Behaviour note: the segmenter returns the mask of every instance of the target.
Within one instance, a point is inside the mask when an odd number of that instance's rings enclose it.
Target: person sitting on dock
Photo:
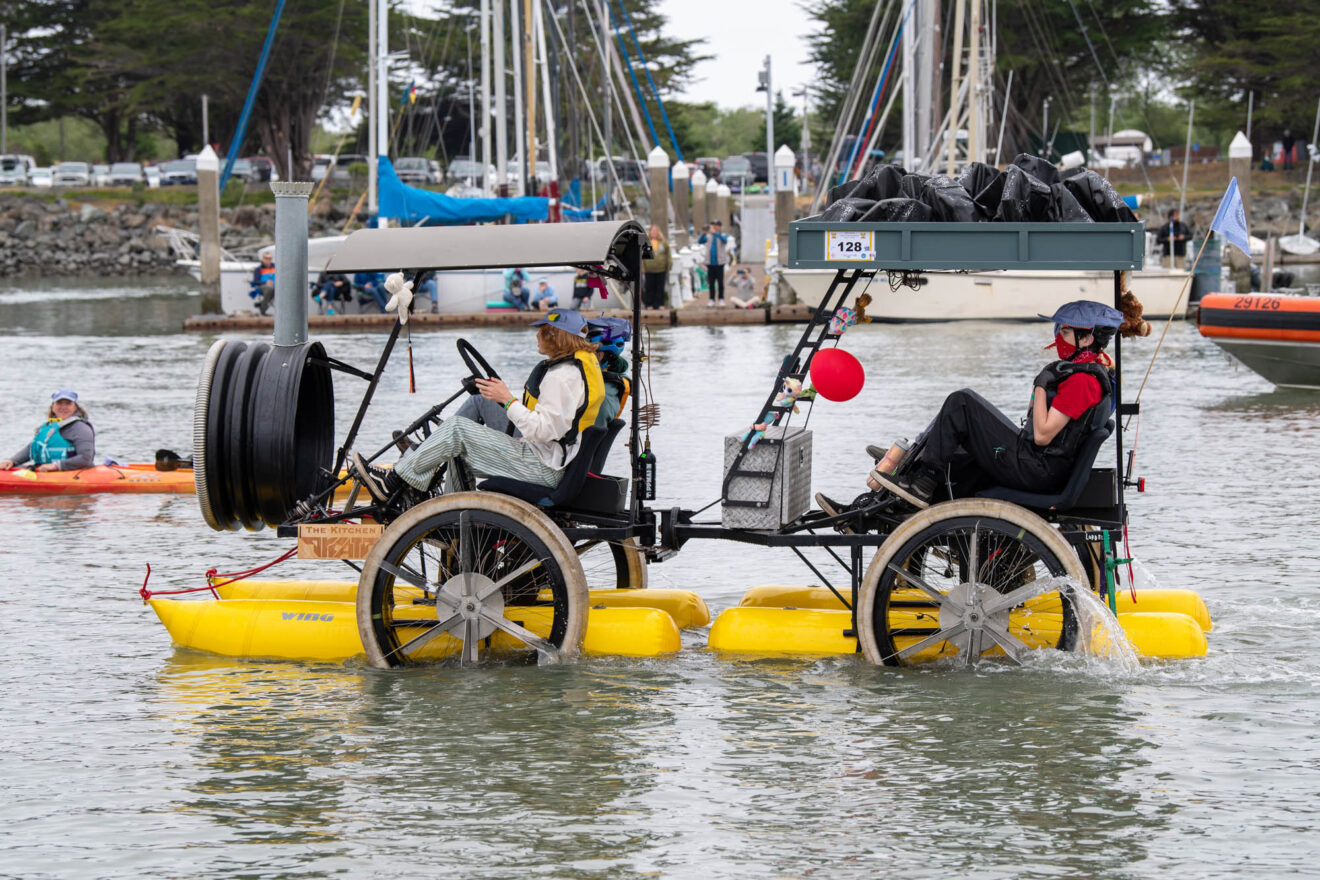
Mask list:
[[[364,306],[368,303],[374,302],[383,314],[386,310],[388,299],[384,286],[384,274],[379,272],[359,272],[354,275],[353,286],[358,293],[358,301],[360,306]]]
[[[550,285],[547,277],[540,277],[537,282],[537,288],[531,299],[530,304],[534,310],[545,311],[558,307],[557,294]]]
[[[77,403],[78,395],[71,390],[63,389],[53,393],[45,422],[38,428],[32,441],[8,459],[0,461],[0,471],[20,467],[29,467],[41,472],[77,470],[93,466],[95,454],[95,433],[85,409]]]
[[[521,402],[498,378],[477,378],[480,397],[499,405],[520,437],[467,418],[449,418],[416,447],[404,454],[391,471],[369,465],[355,452],[349,453],[350,473],[360,480],[371,496],[390,516],[426,499],[442,470],[454,476],[453,462],[459,461],[477,478],[502,476],[554,488],[578,451],[580,432],[596,423],[605,392],[595,344],[587,340],[587,320],[576,311],[561,309],[550,311],[529,326],[538,327],[536,346],[545,359],[533,368],[525,384]]]
[[[254,268],[250,282],[250,297],[256,300],[256,306],[259,313],[264,316],[273,298],[276,272],[273,260],[273,252],[265,251],[260,254],[260,264]]]
[[[1112,363],[1104,350],[1118,330],[1129,336],[1136,332],[1118,310],[1094,301],[1078,300],[1062,305],[1049,320],[1054,321],[1054,340],[1048,348],[1055,348],[1059,357],[1035,377],[1032,401],[1021,427],[974,391],[966,388],[949,394],[938,414],[913,445],[915,459],[893,472],[878,467],[867,477],[869,492],[847,506],[818,493],[817,504],[832,517],[848,511],[862,512],[891,493],[916,508],[926,508],[936,499],[969,497],[992,485],[1038,493],[1054,493],[1068,480],[1080,449],[1090,432],[1109,417],[1112,410]],[[879,447],[869,446],[867,451],[878,460],[885,455]]]
[[[519,268],[508,268],[503,271],[504,286],[503,291],[503,299],[506,303],[521,311],[530,309],[529,296],[527,289],[527,275],[525,271]]]
[[[352,301],[352,285],[347,276],[341,273],[333,273],[322,271],[317,280],[315,298],[320,306],[327,314],[334,315],[336,303],[342,303],[341,309],[346,310],[346,305]]]

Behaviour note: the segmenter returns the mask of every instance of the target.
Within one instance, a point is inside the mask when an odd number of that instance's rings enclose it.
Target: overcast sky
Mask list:
[[[724,108],[763,105],[765,95],[756,92],[757,74],[767,53],[771,56],[773,87],[795,106],[800,106],[801,99],[792,99],[792,91],[812,79],[812,69],[807,63],[807,46],[803,38],[815,25],[799,7],[799,0],[661,0],[659,9],[667,17],[667,31],[678,38],[705,38],[703,53],[714,57],[694,68],[694,81],[681,96],[686,101],[711,101]]]

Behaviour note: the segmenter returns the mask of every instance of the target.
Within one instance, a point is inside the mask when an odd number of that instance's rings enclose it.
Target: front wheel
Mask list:
[[[858,637],[865,657],[874,664],[909,665],[953,658],[970,665],[985,656],[1005,655],[1018,662],[1027,650],[1043,648],[1074,649],[1078,636],[1073,591],[1086,583],[1086,574],[1075,551],[1056,529],[1034,513],[1011,503],[989,499],[962,499],[932,506],[912,517],[894,531],[877,552],[863,581],[857,616]]]
[[[484,656],[535,657],[544,662],[557,662],[577,654],[584,636],[588,606],[587,583],[573,546],[549,518],[524,501],[493,493],[466,492],[442,496],[415,506],[388,526],[364,562],[357,597],[357,624],[369,662],[376,667],[398,667],[458,656],[462,665],[476,665]]]

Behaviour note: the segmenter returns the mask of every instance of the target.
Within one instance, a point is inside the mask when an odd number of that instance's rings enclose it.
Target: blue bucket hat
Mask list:
[[[598,343],[599,350],[612,352],[617,355],[621,353],[626,342],[632,338],[632,325],[626,318],[599,316],[587,320],[588,329],[587,338]]]
[[[1121,326],[1124,318],[1121,312],[1109,306],[1090,300],[1078,300],[1067,303],[1059,308],[1052,316],[1038,315],[1041,319],[1053,321],[1056,336],[1063,326],[1083,329],[1108,328],[1115,329]]]
[[[52,394],[51,401],[54,402],[61,400],[68,400],[76,403],[78,400],[78,396],[74,391],[67,389],[61,389]]]
[[[578,312],[573,310],[553,309],[538,320],[532,322],[530,326],[549,325],[569,334],[585,338],[586,334],[587,320]]]

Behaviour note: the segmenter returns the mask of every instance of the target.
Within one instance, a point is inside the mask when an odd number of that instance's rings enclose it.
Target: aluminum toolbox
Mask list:
[[[810,431],[799,427],[782,428],[773,426],[765,432],[765,436],[743,456],[738,470],[756,472],[761,475],[735,476],[728,482],[728,491],[722,506],[722,525],[726,528],[764,530],[774,530],[795,520],[809,509],[811,496],[812,441]],[[726,435],[724,442],[724,473],[727,477],[741,447],[743,434]]]

